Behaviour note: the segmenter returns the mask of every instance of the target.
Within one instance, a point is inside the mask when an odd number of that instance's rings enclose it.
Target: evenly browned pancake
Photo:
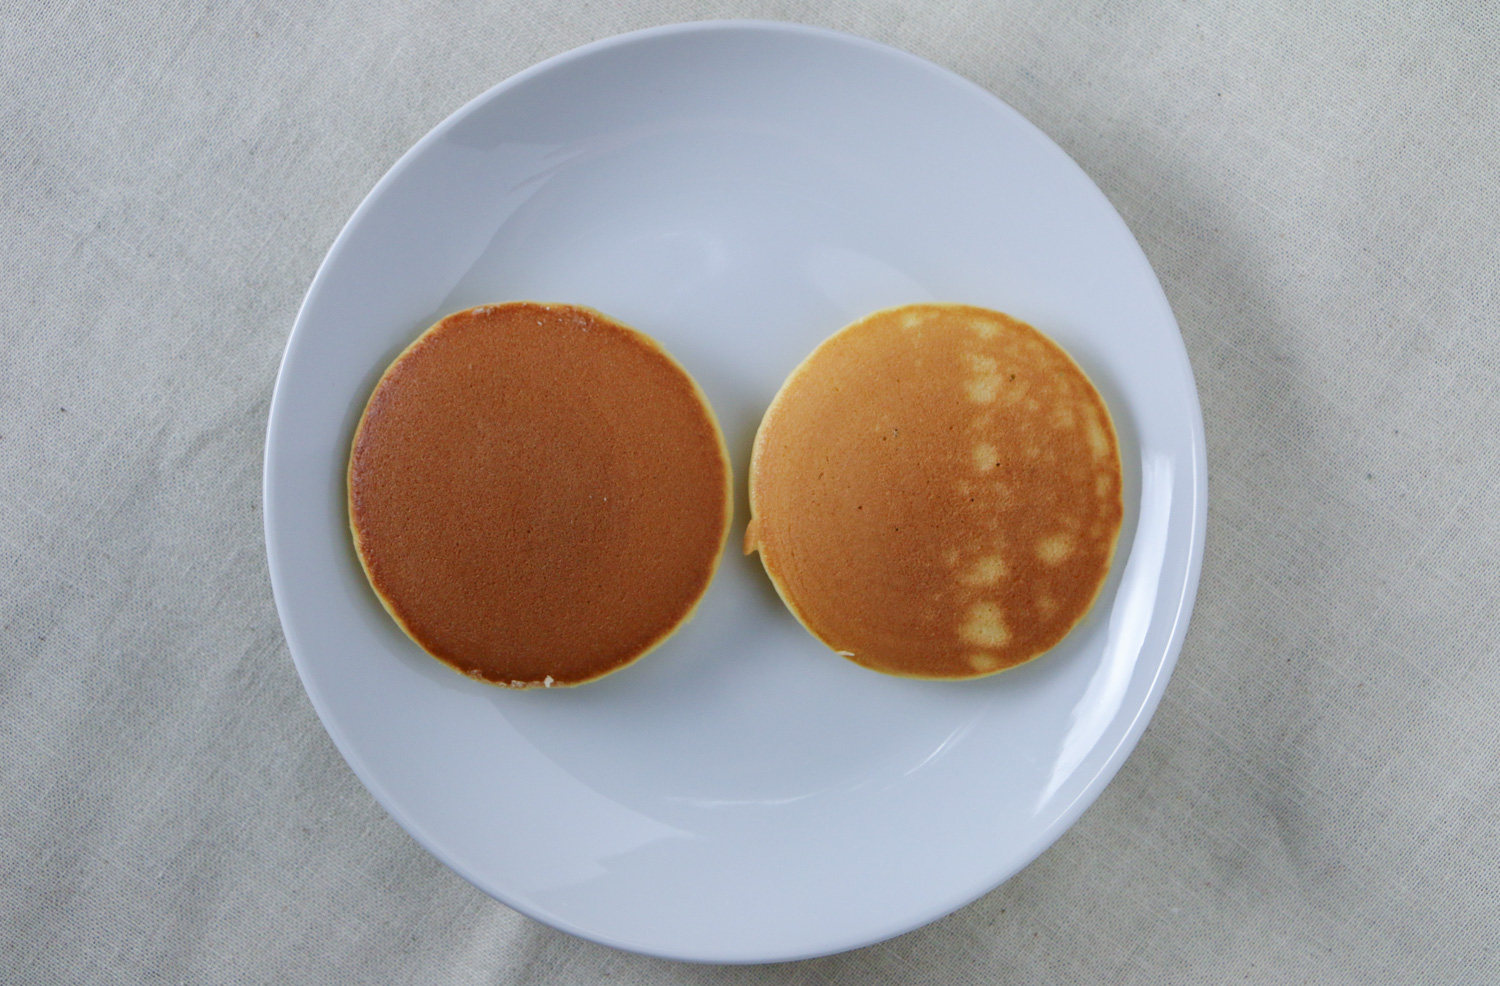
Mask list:
[[[350,517],[356,548],[372,587],[392,616],[423,649],[468,676],[509,687],[572,685],[598,678],[637,660],[686,621],[707,588],[723,550],[730,521],[730,469],[722,437],[707,401],[687,373],[653,340],[589,308],[520,302],[459,311],[432,326],[395,360],[374,389],[354,439],[348,477]]]
[[[765,569],[790,609],[814,635],[854,662],[882,672],[918,678],[969,678],[991,674],[1030,660],[1060,642],[1090,608],[1109,570],[1122,520],[1122,475],[1117,441],[1107,408],[1086,375],[1060,347],[1032,327],[1001,313],[968,306],[925,304],[880,311],[847,327],[821,344],[789,377],[762,420],[749,473],[752,521],[746,535],[745,552],[759,550]]]

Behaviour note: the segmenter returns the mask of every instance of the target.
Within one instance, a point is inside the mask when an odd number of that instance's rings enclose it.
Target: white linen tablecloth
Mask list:
[[[665,0],[439,3],[393,0],[215,4],[23,3],[0,13],[0,790],[0,982],[21,984],[302,982],[315,983],[1480,983],[1500,980],[1500,55],[1500,17],[1492,4],[1035,3],[1022,0]],[[968,76],[1021,111],[1073,155],[1120,210],[1155,266],[1180,322],[1201,391],[1209,444],[1211,520],[1196,617],[1163,704],[1130,761],[1078,825],[1018,877],[956,914],[885,944],[805,963],[741,968],[688,965],[626,954],[554,932],[483,896],[419,848],[356,781],[314,716],[283,643],[267,580],[260,513],[262,441],[274,375],[300,300],[328,246],[361,198],[404,150],[461,103],[533,62],[591,40],[643,26],[713,17],[757,17],[818,23],[904,48]]]

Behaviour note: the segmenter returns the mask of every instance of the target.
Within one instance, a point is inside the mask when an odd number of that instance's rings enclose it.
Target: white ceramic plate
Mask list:
[[[350,766],[392,815],[430,851],[487,893],[552,926],[621,948],[678,958],[729,962],[783,960],[852,948],[914,928],[971,901],[1025,866],[1073,822],[1119,768],[1157,704],[1183,639],[1199,575],[1206,506],[1203,426],[1184,346],[1155,275],[1118,215],[1077,166],[1039,131],[987,92],[932,64],[868,41],[783,23],[695,23],[625,35],[555,57],[495,87],[437,126],[390,170],[347,223],[312,284],[287,347],[271,410],[266,452],[265,515],[271,580],[289,646],[312,702]],[[736,524],[730,551],[694,621],[642,663],[577,690],[510,692],[463,679],[417,650],[380,608],[352,552],[343,503],[347,448],[367,394],[389,361],[439,316],[477,304],[517,298],[590,304],[658,338],[702,384],[725,428],[737,476]],[[1126,464],[1126,521],[1115,568],[1092,615],[1050,655],[994,678],[955,685],[894,679],[860,669],[817,644],[779,603],[756,561],[736,553],[746,514],[743,484],[754,427],[785,376],[827,334],[877,308],[930,299],[1000,308],[1039,326],[1069,349],[1096,382],[1116,417]]]

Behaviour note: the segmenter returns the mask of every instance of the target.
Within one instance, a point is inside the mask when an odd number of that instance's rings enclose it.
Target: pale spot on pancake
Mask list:
[[[1000,660],[992,654],[980,652],[968,655],[966,659],[971,668],[976,672],[985,673],[997,670],[1000,666]]]
[[[960,552],[954,548],[949,548],[944,552],[943,559],[944,563],[949,567],[956,567],[960,559]]]
[[[998,452],[994,445],[987,442],[979,442],[972,447],[972,460],[975,469],[980,472],[987,472],[995,468],[998,464]]]
[[[987,404],[994,401],[1002,386],[1003,378],[999,372],[999,364],[994,358],[975,354],[968,354],[965,359],[972,376],[965,384],[966,391],[971,400],[977,403]]]
[[[959,579],[963,584],[978,587],[989,587],[996,584],[1008,574],[1008,568],[1003,558],[998,555],[989,555],[977,559]]]
[[[1052,417],[1052,425],[1059,429],[1072,429],[1077,422],[1071,405],[1063,403],[1057,406]]]
[[[1070,535],[1060,533],[1040,539],[1036,544],[1036,555],[1047,565],[1054,566],[1064,561],[1073,553],[1075,546],[1074,540]]]
[[[980,647],[997,648],[1005,646],[1012,636],[1005,623],[1003,613],[999,606],[993,602],[981,601],[970,606],[964,623],[960,628],[960,635],[963,640]]]
[[[1057,603],[1050,595],[1043,593],[1038,595],[1036,602],[1036,607],[1039,613],[1045,617],[1049,617],[1055,614],[1057,610]]]
[[[998,374],[990,374],[972,378],[966,382],[965,389],[970,399],[976,403],[986,404],[991,403],[995,400],[1001,389],[1002,379]]]
[[[1103,430],[1095,420],[1089,420],[1086,424],[1086,433],[1091,453],[1097,459],[1103,459],[1108,453],[1108,444]]]
[[[1089,409],[1086,416],[1085,427],[1085,434],[1091,453],[1096,461],[1105,459],[1109,451],[1109,445],[1107,437],[1093,409]]]
[[[906,313],[902,316],[901,323],[902,327],[909,330],[918,328],[926,322],[928,317],[925,313],[915,311]]]
[[[1096,475],[1095,484],[1096,495],[1102,498],[1109,496],[1113,489],[1113,482],[1111,476],[1105,472],[1101,472]]]
[[[974,318],[968,322],[969,328],[975,332],[983,339],[990,339],[994,337],[998,330],[996,325],[992,320],[983,318]]]

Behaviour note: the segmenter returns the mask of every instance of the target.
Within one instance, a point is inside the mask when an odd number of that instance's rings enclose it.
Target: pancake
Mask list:
[[[827,339],[790,375],[764,416],[755,441],[749,480],[752,519],[745,538],[745,552],[759,551],[765,569],[789,608],[814,635],[843,656],[876,671],[915,678],[956,679],[986,676],[1033,659],[1059,643],[1090,609],[1109,571],[1123,516],[1121,462],[1112,420],[1097,390],[1067,353],[1036,329],[999,312],[961,305],[923,304],[878,311]]]
[[[654,340],[591,309],[517,301],[452,314],[431,327],[391,364],[374,389],[354,437],[348,475],[350,522],[358,555],[374,591],[399,625],[428,653],[470,677],[511,688],[585,683],[626,666],[659,644],[687,620],[712,579],[727,537],[731,510],[729,465],[722,435],[704,396],[690,377]]]

